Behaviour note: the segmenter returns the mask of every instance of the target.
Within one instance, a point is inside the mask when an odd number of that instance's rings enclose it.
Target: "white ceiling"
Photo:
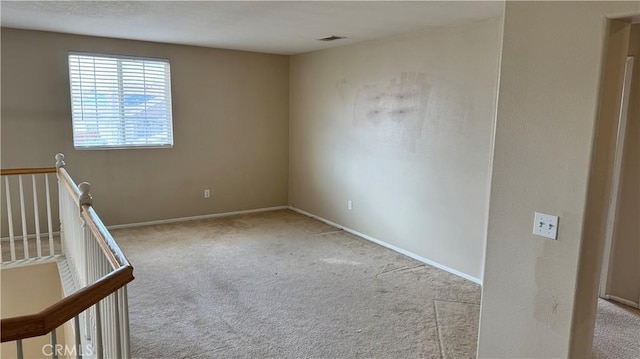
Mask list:
[[[328,48],[422,29],[487,18],[501,14],[503,7],[503,2],[471,1],[467,2],[443,1],[202,1],[1,1],[1,26],[6,27],[150,41],[283,54],[293,54]],[[338,34],[349,38],[332,42],[322,42],[315,39]]]

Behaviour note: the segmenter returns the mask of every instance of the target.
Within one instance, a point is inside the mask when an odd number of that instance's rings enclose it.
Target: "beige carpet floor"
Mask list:
[[[596,323],[594,334],[593,357],[597,359],[640,359],[640,310],[611,301],[600,299],[599,298]]]
[[[132,356],[138,358],[475,358],[480,297],[480,287],[474,283],[422,263],[312,219],[287,210],[223,218],[117,230],[113,234],[134,266],[135,281],[129,287]]]

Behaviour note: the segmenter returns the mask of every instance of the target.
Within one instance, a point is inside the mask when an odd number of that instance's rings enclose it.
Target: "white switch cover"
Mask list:
[[[557,238],[557,234],[559,217],[542,213],[535,212],[533,229],[533,234],[544,237],[556,240]]]

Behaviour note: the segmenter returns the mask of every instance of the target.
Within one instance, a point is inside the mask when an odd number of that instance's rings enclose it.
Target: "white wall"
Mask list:
[[[290,59],[290,174],[289,202],[295,207],[340,224],[478,279],[482,277],[485,242],[485,231],[502,19],[495,18],[482,21],[426,30],[401,36],[294,56]],[[353,200],[353,210],[347,210],[347,200]]]

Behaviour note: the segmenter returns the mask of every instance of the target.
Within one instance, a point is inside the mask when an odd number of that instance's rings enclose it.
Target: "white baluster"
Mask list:
[[[47,220],[49,240],[49,251],[52,256],[55,254],[55,250],[54,246],[53,235],[52,219],[51,208],[50,189],[49,180],[49,175],[45,173],[46,202],[47,204]]]
[[[78,218],[80,220],[84,229],[78,242],[80,246],[78,249],[79,253],[86,253],[86,248],[90,245],[95,245],[95,240],[89,227],[86,227],[84,220],[80,217]],[[80,192],[79,201],[80,210],[76,213],[81,217],[82,207],[84,205],[92,205],[92,197],[90,193],[90,184],[86,182],[82,182],[77,186]],[[89,265],[87,265],[88,256],[79,256],[79,262],[85,273],[86,283],[89,284],[97,280],[100,277],[89,277]]]
[[[83,354],[84,347],[82,346],[80,322],[79,316],[75,316],[77,317],[74,317],[74,326],[75,344],[76,350],[77,348],[76,357],[78,359],[82,359],[84,352]]]
[[[77,258],[77,262],[80,266],[79,270],[82,274],[83,278],[83,284],[88,285],[94,282],[94,279],[90,273],[90,269],[87,263],[90,259],[92,254],[90,248],[91,238],[91,229],[87,226],[85,221],[81,217],[80,219],[81,231],[77,241],[76,252],[78,253]]]
[[[34,216],[36,235],[36,247],[37,257],[42,257],[42,253],[40,233],[39,212],[38,200],[37,195],[37,183],[35,174],[32,174],[32,182],[33,196],[34,212]]]
[[[23,359],[23,348],[22,341],[23,340],[19,339],[16,341],[17,359]]]
[[[85,311],[85,313],[83,327],[85,338],[88,340],[92,340],[94,337],[91,323],[92,323],[93,314],[93,310],[94,309],[90,308]]]
[[[126,285],[119,290],[121,294],[122,306],[121,304],[122,312],[121,310],[122,316],[121,322],[122,326],[122,338],[123,336],[122,345],[122,358],[130,358],[130,345],[129,328],[128,305],[128,298],[127,287]]]
[[[105,339],[106,345],[105,344],[107,356],[111,358],[113,354],[112,349],[113,344],[112,331],[112,307],[111,303],[110,296],[106,296],[104,300],[103,299],[104,305],[103,309],[105,313],[105,317],[103,322],[104,326]]]
[[[56,329],[55,329],[50,333],[51,335],[52,354],[52,358],[55,359],[59,358],[58,357],[58,354],[56,349],[57,341]]]
[[[83,273],[85,282],[90,284],[93,280],[92,268],[93,258],[93,254],[90,242],[87,242],[86,245],[79,254],[85,258],[84,267],[82,268],[78,268],[79,271]],[[85,333],[87,339],[95,339],[92,328],[92,321],[95,316],[94,314],[95,306],[94,309],[86,312],[84,325]],[[84,221],[83,223],[83,237],[89,236],[89,228],[84,227]]]
[[[113,294],[107,297],[109,305],[109,311],[108,309],[109,317],[109,321],[108,325],[109,331],[109,346],[112,357],[115,357],[116,342],[115,331],[116,333],[114,315],[115,315],[114,298]],[[103,254],[105,265],[105,273],[109,272],[111,268]]]
[[[65,254],[66,248],[65,242],[64,225],[63,225],[65,213],[64,211],[65,207],[65,201],[66,197],[65,195],[68,191],[64,187],[56,172],[56,176],[58,187],[58,192],[59,200],[58,198],[59,212],[59,230],[60,234],[61,254]],[[55,155],[56,162],[55,165],[57,169],[61,168],[65,166],[64,158],[64,154],[60,153]]]
[[[103,351],[102,332],[101,313],[100,306],[100,302],[95,304],[96,334],[95,339],[96,359],[103,359]]]
[[[122,357],[122,351],[121,328],[120,316],[119,299],[119,290],[112,295],[113,306],[114,308],[114,316],[113,314],[115,332],[114,333],[115,343],[114,357]]]
[[[23,246],[24,258],[27,259],[29,258],[28,237],[27,230],[27,226],[25,210],[24,196],[23,185],[22,175],[19,175],[19,193],[21,209],[21,213],[23,237]]]
[[[10,243],[10,253],[12,261],[16,260],[15,241],[13,226],[12,211],[9,181],[8,175],[5,179],[6,200],[7,206],[8,224]]]

